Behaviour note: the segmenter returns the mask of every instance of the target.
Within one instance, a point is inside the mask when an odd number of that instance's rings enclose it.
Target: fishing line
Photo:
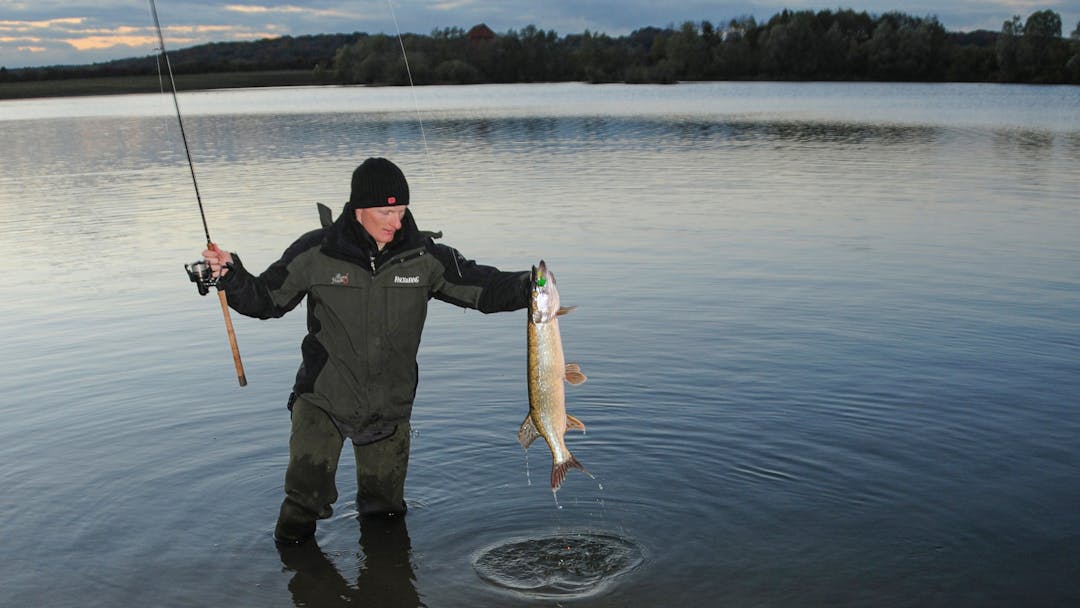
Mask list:
[[[160,54],[155,55],[155,56],[155,63],[156,73],[159,79],[159,94],[164,95],[165,92],[163,76],[161,66]]]
[[[414,104],[414,109],[419,126],[423,147],[427,173],[429,182],[433,182],[432,175],[432,163],[422,117],[416,93],[416,86],[413,79],[402,35],[391,0],[386,0],[394,24],[405,67]],[[454,248],[454,263],[459,276],[463,276],[457,258],[465,258]],[[467,309],[462,309],[462,313],[468,313]]]
[[[424,149],[425,157],[428,161],[429,168],[430,166],[430,155],[423,122],[416,93],[416,88],[409,63],[403,39],[393,6],[392,0],[387,0],[387,5],[391,15],[394,24],[395,30],[401,50],[412,97]]]
[[[408,79],[415,112],[419,127],[423,148],[429,182],[432,182],[432,163],[422,117],[416,93],[416,88],[411,71],[402,35],[391,0],[386,1],[392,18],[402,55]],[[458,274],[462,276],[461,270],[458,264],[458,258],[463,256],[455,249],[454,261]],[[463,313],[467,313],[467,310],[463,309]]]

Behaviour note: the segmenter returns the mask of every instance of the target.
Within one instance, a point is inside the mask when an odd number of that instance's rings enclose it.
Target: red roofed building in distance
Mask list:
[[[496,35],[486,24],[482,23],[473,27],[468,31],[467,36],[471,43],[475,45],[495,39]]]

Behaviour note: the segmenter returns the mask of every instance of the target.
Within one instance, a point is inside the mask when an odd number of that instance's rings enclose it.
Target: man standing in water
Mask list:
[[[292,417],[285,495],[273,536],[279,544],[300,543],[314,535],[317,520],[330,517],[337,493],[334,477],[345,437],[354,443],[357,477],[357,509],[361,515],[399,516],[405,513],[404,487],[410,447],[410,417],[418,381],[416,357],[430,297],[487,313],[522,309],[528,305],[529,271],[506,272],[465,259],[454,248],[434,242],[435,235],[419,231],[409,210],[409,188],[404,174],[394,163],[382,158],[368,158],[352,174],[351,195],[341,215],[333,222],[327,209],[320,208],[323,227],[303,235],[258,277],[249,273],[236,255],[216,248],[202,252],[234,311],[261,319],[281,317],[308,297],[307,334],[301,344],[302,360],[289,402]]]

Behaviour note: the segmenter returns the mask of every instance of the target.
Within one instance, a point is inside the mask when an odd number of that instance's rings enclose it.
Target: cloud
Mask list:
[[[35,30],[47,30],[80,25],[87,20],[82,17],[68,17],[66,18],[61,18],[41,20],[0,20],[0,32],[7,31],[16,31],[23,32]]]
[[[1055,10],[1059,10],[1066,2],[1051,0],[1002,0],[998,3],[1013,10],[1018,13],[1026,16],[1028,13],[1044,9]]]
[[[344,18],[354,17],[355,15],[339,10],[302,7],[291,5],[274,6],[240,5],[225,5],[224,10],[236,13],[262,15],[297,15],[303,17],[325,18],[329,17]]]
[[[85,29],[76,36],[60,39],[79,51],[108,49],[116,47],[129,47],[135,49],[144,49],[158,47],[157,33],[150,28],[139,28],[128,26],[122,26],[112,29]],[[277,34],[256,33],[246,29],[227,25],[196,25],[190,26],[176,25],[162,28],[167,48],[195,44],[209,40],[231,39],[235,40],[258,39],[264,37],[271,37]]]
[[[294,6],[283,6],[271,7],[252,5],[227,5],[224,7],[226,11],[250,14],[279,13],[301,13],[306,11],[306,9]]]
[[[157,41],[156,37],[147,35],[142,36],[132,35],[106,35],[104,36],[84,36],[74,37],[61,40],[79,51],[108,49],[120,46],[140,48],[150,45],[154,45]]]
[[[450,11],[457,10],[462,8],[471,7],[475,4],[475,0],[446,0],[448,1],[438,2],[430,6],[433,10],[442,11]]]

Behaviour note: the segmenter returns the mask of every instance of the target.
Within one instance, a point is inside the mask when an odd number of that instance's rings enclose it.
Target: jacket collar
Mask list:
[[[394,239],[380,251],[375,241],[356,219],[354,214],[347,208],[326,230],[323,241],[322,249],[327,255],[368,267],[374,259],[376,266],[393,255],[422,245],[423,238],[408,207],[402,220],[402,227],[395,235]]]

